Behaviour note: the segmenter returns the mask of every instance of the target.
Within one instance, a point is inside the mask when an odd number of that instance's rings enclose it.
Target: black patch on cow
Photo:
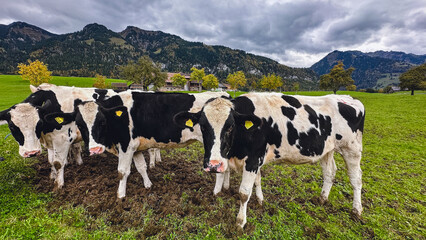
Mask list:
[[[275,158],[278,159],[281,157],[278,150],[276,149],[274,149]]]
[[[35,128],[37,138],[40,139],[41,135],[41,134],[43,131],[43,127],[44,123],[43,121],[39,121],[36,126],[36,130]]]
[[[118,106],[118,107],[106,109],[102,107],[98,107],[98,112],[96,116],[94,124],[92,127],[92,134],[93,138],[96,142],[106,146],[111,149],[115,143],[116,144],[120,143],[122,151],[126,152],[130,141],[129,122],[129,115],[126,107],[122,106]],[[119,110],[123,112],[120,117],[115,114],[117,109],[114,108],[119,108]]]
[[[70,127],[68,130],[68,136],[71,137],[71,136],[72,131]]]
[[[249,131],[241,124],[235,124],[235,117],[238,117],[238,114],[254,115],[255,107],[252,101],[244,96],[232,100],[234,105],[234,109],[228,118],[226,126],[233,122],[234,127],[233,128],[230,140],[221,139],[224,141],[230,141],[231,147],[229,152],[226,158],[236,157],[238,159],[243,159],[247,156],[246,162],[246,171],[257,172],[260,166],[263,165],[265,151],[267,140],[263,132],[267,130],[273,132],[276,128],[272,125],[272,121],[270,122],[263,120],[260,128],[250,129]],[[229,131],[228,127],[224,127],[221,133]],[[274,137],[269,140],[274,143]],[[227,145],[222,142],[222,146]]]
[[[61,107],[57,99],[56,94],[52,91],[40,90],[34,93],[33,93],[24,100],[23,103],[28,103],[35,107],[37,106],[40,120],[37,124],[36,129],[37,138],[40,138],[42,132],[45,134],[52,132],[56,129],[59,130],[61,126],[48,123],[43,120],[45,116],[50,113],[62,112]]]
[[[304,105],[304,108],[305,110],[308,114],[308,118],[311,123],[315,125],[315,127],[318,127],[318,116],[316,112],[308,105]]]
[[[220,148],[222,157],[227,158],[228,155],[233,141],[234,136],[234,132],[233,130],[235,126],[233,121],[232,120],[231,114],[230,114],[225,122],[220,138],[221,144]]]
[[[75,121],[79,129],[84,142],[86,147],[90,146],[89,145],[89,133],[88,128],[86,123],[83,119],[77,107],[76,109],[76,116]]]
[[[288,107],[282,106],[281,108],[283,115],[290,119],[290,120],[294,120],[294,118],[296,114],[296,112],[294,108],[290,107]]]
[[[208,121],[203,111],[202,113],[199,120],[200,127],[202,134],[204,147],[205,151],[203,163],[203,167],[206,168],[208,167],[209,161],[211,154],[211,150],[214,143],[215,136],[214,131],[212,127]]]
[[[184,93],[154,93],[132,92],[132,95],[134,102],[130,111],[134,124],[132,138],[143,137],[148,139],[153,138],[158,142],[165,143],[175,142],[176,143],[180,143],[182,135],[182,131],[184,128],[178,126],[173,122],[173,118],[177,113],[190,110],[195,100],[195,96]]]
[[[342,139],[342,135],[338,134],[336,134],[336,138],[337,140],[341,140]]]
[[[239,96],[241,97],[238,97],[233,100],[234,106],[234,110],[239,113],[242,114],[253,114],[254,116],[255,107],[253,103],[249,98],[244,96]]]
[[[281,145],[282,135],[278,127],[278,125],[273,123],[273,120],[270,116],[267,120],[263,118],[263,122],[261,132],[266,136],[266,140],[269,145],[275,145],[278,149]]]
[[[104,89],[95,89],[95,93],[92,95],[93,99],[97,100],[95,101],[103,100],[108,92],[108,90]]]
[[[328,116],[324,116],[320,113],[317,117],[316,122],[318,122],[320,132],[315,128],[311,128],[306,132],[299,132],[293,125],[290,121],[287,122],[287,126],[288,130],[287,138],[290,145],[296,145],[302,155],[309,156],[321,155],[323,153],[326,139],[331,135],[332,127],[331,118]],[[298,143],[296,144],[297,139]]]
[[[287,139],[290,145],[292,145],[296,144],[296,141],[299,137],[298,131],[294,128],[293,124],[289,121],[287,123]]]
[[[20,146],[23,146],[24,144],[24,136],[21,131],[19,127],[15,125],[12,121],[9,121],[8,125],[11,132],[13,136]]]
[[[295,98],[291,96],[285,95],[282,96],[282,97],[287,103],[296,108],[300,108],[302,106],[300,102]]]
[[[116,95],[112,96],[107,99],[100,99],[96,101],[98,103],[105,108],[111,108],[122,105],[124,104],[120,96],[119,95]]]
[[[356,109],[351,106],[348,105],[341,102],[338,102],[338,106],[339,112],[348,123],[349,126],[353,132],[355,132],[359,129],[362,133],[363,132],[364,126],[364,121],[365,117],[364,113],[360,111],[358,115],[356,115]]]

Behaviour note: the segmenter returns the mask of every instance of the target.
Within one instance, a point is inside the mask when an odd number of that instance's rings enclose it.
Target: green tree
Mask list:
[[[28,65],[22,63],[18,64],[19,71],[18,72],[24,80],[29,80],[31,85],[38,86],[43,83],[47,83],[50,81],[51,77],[51,73],[52,72],[48,71],[47,65],[42,62],[38,60],[34,61],[28,60]]]
[[[269,89],[269,91],[274,90],[283,85],[283,82],[281,77],[274,74],[268,74],[268,76],[263,76],[260,82],[261,87],[265,89]]]
[[[197,67],[192,67],[191,70],[190,80],[193,81],[195,81],[199,83],[199,90],[201,93],[201,86],[200,82],[202,81],[205,74],[204,68],[200,69],[195,68]]]
[[[154,89],[157,89],[164,85],[167,77],[167,73],[161,72],[161,67],[157,64],[152,61],[148,56],[144,56],[139,58],[137,62],[130,61],[127,65],[121,67],[120,72],[121,76],[127,80],[132,82],[142,84],[143,89],[147,89],[148,86],[152,84],[154,85]]]
[[[179,73],[177,74],[176,74],[171,77],[172,83],[175,87],[176,86],[184,87],[187,82],[186,78]]]
[[[293,85],[293,88],[296,93],[300,90],[300,84],[297,82],[296,81]]]
[[[96,74],[93,85],[93,87],[103,89],[107,88],[108,86],[105,81],[106,81],[106,77],[99,74]]]
[[[218,88],[219,81],[218,80],[213,74],[210,74],[203,77],[203,81],[202,85],[205,89],[209,90],[213,89]]]
[[[425,89],[426,89],[426,63],[419,66],[415,67],[412,68],[400,75],[399,79],[400,81],[400,88],[402,89],[407,88],[411,91],[411,95],[414,95],[414,90]]]
[[[242,71],[238,71],[236,72],[228,75],[226,80],[230,85],[230,90],[231,88],[234,92],[234,96],[235,98],[235,93],[238,87],[243,87],[246,85],[247,81],[245,75]]]
[[[342,61],[339,61],[337,65],[336,65],[331,69],[330,73],[320,76],[320,80],[319,85],[320,89],[329,90],[331,90],[336,94],[340,87],[346,86],[355,84],[354,83],[354,81],[351,76],[352,73],[355,69],[351,67],[345,70],[344,65]]]

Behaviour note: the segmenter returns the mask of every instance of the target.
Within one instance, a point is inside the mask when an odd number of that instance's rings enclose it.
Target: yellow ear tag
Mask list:
[[[185,123],[185,125],[189,127],[193,127],[193,123],[191,119],[188,119]]]
[[[254,124],[250,121],[245,121],[245,127],[246,129],[250,129]]]
[[[60,117],[56,117],[55,120],[58,121],[56,122],[60,124],[64,122],[64,118]]]
[[[121,116],[123,112],[118,110],[118,111],[115,112],[116,116],[120,117]]]

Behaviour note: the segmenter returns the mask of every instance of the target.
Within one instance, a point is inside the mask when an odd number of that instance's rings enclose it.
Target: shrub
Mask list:
[[[105,79],[106,81],[106,77],[101,75],[97,74],[95,77],[94,81],[93,86],[94,87],[102,89],[108,88],[109,86],[110,85],[106,84]]]

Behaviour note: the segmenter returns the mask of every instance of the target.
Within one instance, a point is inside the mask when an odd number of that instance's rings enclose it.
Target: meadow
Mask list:
[[[119,180],[101,181],[102,173],[110,172],[115,174],[116,158],[108,162],[104,159],[84,157],[84,164],[78,167],[71,165],[65,169],[65,187],[58,193],[52,193],[46,174],[47,169],[47,155],[26,160],[18,155],[18,143],[12,137],[4,138],[10,132],[6,125],[0,126],[0,155],[4,160],[0,161],[0,239],[156,239],[224,239],[228,238],[251,239],[426,239],[426,92],[416,91],[414,97],[405,92],[386,94],[338,91],[337,94],[348,94],[362,101],[366,109],[366,115],[363,142],[364,148],[361,166],[363,173],[362,203],[364,210],[361,220],[354,217],[350,213],[352,206],[352,190],[342,158],[336,153],[337,174],[327,205],[318,204],[322,185],[322,174],[320,165],[268,165],[262,168],[262,186],[265,200],[261,207],[253,196],[249,202],[248,222],[243,232],[234,227],[239,205],[238,196],[238,186],[241,176],[231,172],[231,188],[213,197],[214,176],[201,171],[203,148],[199,143],[180,149],[162,150],[163,161],[154,168],[147,170],[154,187],[150,190],[144,190],[140,175],[133,169],[128,185],[129,191],[124,208],[113,202]],[[30,93],[28,82],[22,80],[17,76],[0,75],[0,111],[26,98]],[[93,82],[92,78],[74,78],[54,77],[53,84],[90,87]],[[298,92],[299,95],[325,95],[333,92]],[[185,172],[179,165],[184,166],[192,172]],[[74,194],[74,188],[78,190],[78,196]]]

